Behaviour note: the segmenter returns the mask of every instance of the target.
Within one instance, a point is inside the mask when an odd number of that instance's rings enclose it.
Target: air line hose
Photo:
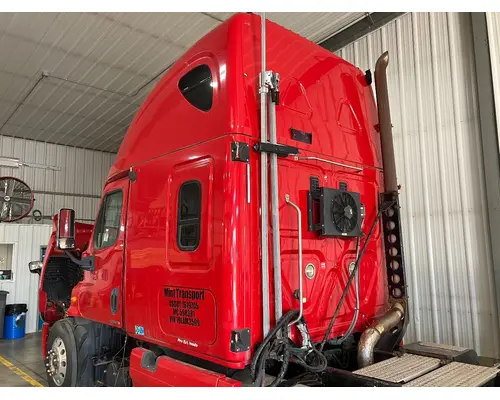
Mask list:
[[[357,259],[354,267],[350,275],[345,288],[343,292],[333,316],[329,324],[319,348],[319,352],[322,352],[328,338],[334,325],[336,319],[344,302],[346,296],[349,290],[351,284],[359,267],[361,261],[371,237],[373,233],[375,227],[382,213],[383,212],[392,206],[396,202],[391,202],[388,206],[384,207],[380,207],[367,236],[362,249]]]
[[[265,368],[265,362],[267,358],[270,347],[271,340],[276,337],[278,332],[286,326],[287,326],[289,322],[296,318],[298,314],[298,310],[291,310],[280,318],[280,319],[276,324],[269,332],[266,336],[264,340],[261,344],[257,349],[252,362],[250,372],[256,386],[260,386],[262,381]],[[256,380],[256,372],[258,366],[259,373]],[[287,372],[280,371],[279,375],[283,375]],[[287,364],[289,362],[284,360],[283,365]]]
[[[280,384],[285,376],[290,362],[295,362],[311,372],[322,372],[327,366],[327,361],[324,355],[315,348],[307,347],[304,348],[298,347],[288,338],[285,331],[281,337],[277,337],[277,333],[288,325],[298,314],[298,310],[292,310],[283,316],[272,330],[268,334],[257,350],[251,365],[251,376],[255,386],[262,386],[265,378],[265,365],[272,350],[282,362],[279,373],[269,386],[276,386]],[[313,359],[308,360],[306,359],[314,355]],[[299,322],[305,324],[304,318]],[[275,350],[272,346],[276,346]],[[312,361],[316,361],[313,365]]]

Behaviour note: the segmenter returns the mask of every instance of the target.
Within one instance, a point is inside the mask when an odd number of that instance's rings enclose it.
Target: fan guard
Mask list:
[[[28,185],[20,179],[12,177],[0,177],[0,222],[13,222],[21,219],[27,216],[33,207],[34,203],[34,198],[33,193]]]
[[[352,195],[347,192],[340,192],[333,197],[331,203],[331,218],[337,229],[342,233],[346,234],[354,230],[358,222],[358,207],[355,200]]]

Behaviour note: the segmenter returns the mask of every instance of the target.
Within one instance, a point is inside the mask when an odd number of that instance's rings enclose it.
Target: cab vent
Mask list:
[[[313,193],[319,193],[320,189],[319,180],[319,178],[315,177],[310,177],[310,191]]]

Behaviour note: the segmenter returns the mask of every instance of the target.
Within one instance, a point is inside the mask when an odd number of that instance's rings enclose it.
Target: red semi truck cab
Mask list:
[[[44,266],[40,286],[40,312],[47,313],[47,305],[65,302],[60,315],[80,318],[123,330],[129,337],[164,347],[232,369],[243,369],[250,363],[255,345],[263,340],[260,226],[260,153],[253,148],[260,142],[259,105],[261,19],[254,14],[238,14],[201,39],[172,66],[143,103],[125,136],[105,184],[95,225],[77,224],[75,248],[81,259],[89,261],[89,267],[78,267],[64,253],[57,259],[55,228]],[[279,103],[276,107],[277,143],[297,149],[297,153],[278,158],[279,200],[283,314],[298,307],[298,222],[296,210],[287,204],[285,196],[300,208],[303,271],[303,312],[313,343],[322,340],[356,258],[357,239],[377,217],[377,205],[384,186],[377,114],[371,83],[365,73],[319,46],[267,20],[267,68],[280,73]],[[354,332],[361,332],[389,308],[380,229],[377,225],[359,268],[359,289],[362,296]],[[312,220],[308,221],[308,193],[326,187],[339,193],[340,208],[352,205],[356,216],[339,224],[338,235],[331,237],[309,227],[320,220],[316,208]],[[347,331],[356,308],[354,290],[348,295],[329,337],[338,337]],[[75,270],[65,281],[67,292],[50,299],[51,284],[64,285],[58,279],[47,281],[52,269],[60,270],[63,262]],[[276,324],[272,285],[270,284],[270,325]]]
[[[406,298],[403,267],[395,240],[388,247],[380,220],[382,204],[390,200],[384,216],[397,232],[397,192],[386,191],[381,128],[369,71],[364,72],[317,45],[273,23],[266,20],[266,70],[275,71],[269,89],[275,108],[267,117],[275,125],[276,143],[262,140],[259,89],[261,78],[261,19],[255,14],[237,14],[201,39],[170,68],[140,107],[124,138],[104,186],[95,225],[74,223],[73,210],[63,210],[54,219],[54,229],[40,274],[40,310],[45,319],[43,351],[51,386],[71,386],[109,383],[110,370],[133,386],[242,385],[263,371],[262,353],[272,360],[274,348],[266,347],[277,330],[288,328],[277,347],[288,346],[299,368],[302,362],[319,371],[322,360],[338,360],[348,370],[364,350],[368,362],[374,350],[363,335],[380,317],[395,337],[386,339],[383,349],[392,350],[404,334]],[[264,180],[261,171],[264,152],[276,165],[277,186]],[[269,214],[267,229],[261,230],[263,206]],[[278,372],[287,369],[281,356],[274,359]],[[263,185],[272,194],[264,205],[261,197]],[[268,238],[268,252],[263,252],[263,234]],[[90,368],[69,362],[85,359]],[[277,203],[277,214],[273,214],[271,199]]]

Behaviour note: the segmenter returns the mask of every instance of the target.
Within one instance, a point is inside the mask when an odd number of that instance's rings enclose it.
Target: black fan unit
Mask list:
[[[343,234],[347,234],[355,230],[358,223],[359,208],[352,194],[342,191],[334,195],[331,201],[331,218],[336,228]]]
[[[361,236],[361,205],[359,193],[351,192],[344,190],[323,187],[314,192],[309,192],[309,231],[316,231],[321,237],[342,237],[349,238]],[[314,215],[313,209],[314,203],[318,204],[318,217],[319,221],[315,224],[312,220]]]

